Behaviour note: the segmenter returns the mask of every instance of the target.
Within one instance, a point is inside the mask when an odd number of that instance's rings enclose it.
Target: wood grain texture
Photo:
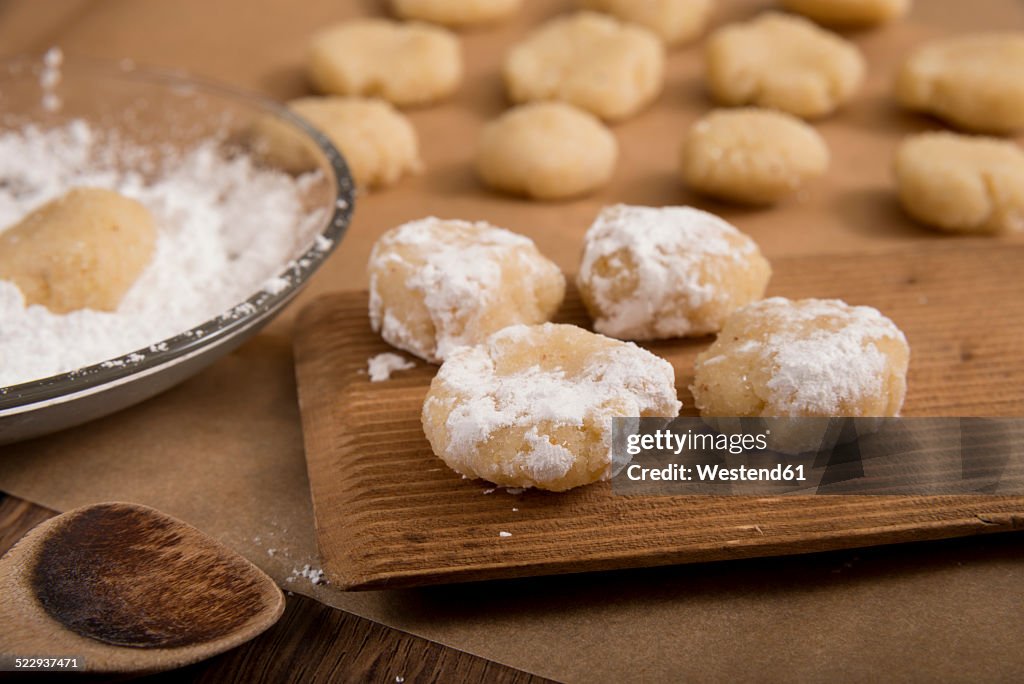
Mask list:
[[[496,684],[539,684],[547,680],[440,645],[320,604],[309,598],[293,595],[288,597],[285,612],[276,625],[252,641],[212,659],[181,669],[133,680],[156,684],[166,682],[246,682],[304,683],[373,681],[394,683],[401,676],[408,682],[463,681],[484,681]],[[38,524],[58,514],[54,511],[0,493],[0,555]]]
[[[63,654],[81,657],[87,672],[115,674],[159,672],[195,663],[243,644],[273,625],[284,611],[284,595],[274,582],[249,561],[189,525],[146,506],[127,503],[103,503],[75,509],[40,523],[0,558],[0,625],[18,625],[17,630],[0,630],[0,654]]]
[[[1024,497],[817,497],[789,498],[663,497],[616,497],[605,482],[558,495],[530,490],[516,497],[500,491],[487,496],[488,483],[460,479],[434,456],[421,431],[420,408],[435,367],[421,362],[384,383],[370,383],[366,374],[367,358],[390,349],[368,326],[366,294],[348,293],[319,298],[300,315],[295,335],[297,373],[310,479],[324,568],[332,582],[349,589],[368,589],[798,553],[1024,529]],[[961,239],[884,255],[857,255],[823,258],[799,257],[777,260],[770,293],[794,297],[841,297],[852,303],[876,305],[906,332],[913,351],[905,415],[1024,415],[1024,350],[1018,341],[1024,329],[1024,248]],[[685,413],[694,414],[688,390],[694,357],[710,340],[665,341],[645,346],[673,362]],[[586,324],[577,295],[571,291],[559,320]]]

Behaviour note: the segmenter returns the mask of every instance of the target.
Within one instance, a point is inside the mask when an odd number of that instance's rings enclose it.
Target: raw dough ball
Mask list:
[[[146,207],[136,201],[109,190],[83,187],[74,189],[63,196],[40,207],[0,234],[0,280],[10,280],[21,290],[27,305],[42,305],[58,315],[81,309],[113,311],[150,262],[155,248],[157,233],[154,221]]]
[[[668,45],[677,45],[694,40],[703,32],[708,22],[713,6],[712,0],[579,0],[580,7],[611,14],[622,20],[642,25],[655,33]]]
[[[535,487],[555,492],[609,478],[612,461],[612,417],[676,416],[681,406],[674,387],[674,368],[666,361],[630,343],[613,340],[570,325],[545,324],[536,326],[519,325],[501,330],[479,346],[459,348],[444,362],[431,384],[422,412],[423,429],[435,453],[452,469],[468,477],[477,477],[507,487]]]
[[[990,33],[956,36],[935,41],[916,50],[902,66],[897,80],[896,93],[899,100],[906,107],[932,114],[956,126],[969,131],[1007,134],[1024,129],[1024,33]]]
[[[388,231],[375,243],[369,259],[370,300],[369,313],[372,327],[389,343],[432,362],[440,362],[459,346],[477,344],[497,330],[516,324],[548,321],[563,301],[565,278],[554,263],[542,256],[530,239],[486,223],[427,218],[410,222]]]
[[[419,171],[421,167],[416,133],[409,120],[385,101],[352,97],[305,97],[288,102],[288,106],[327,136],[342,153],[358,185],[376,188],[391,186],[406,174]],[[269,115],[260,121],[257,130],[258,141],[268,161],[291,172],[302,172],[316,168],[316,159],[307,138],[296,131],[291,125]]]
[[[938,132],[920,134],[906,139],[898,149],[895,160],[895,171],[901,203],[908,214],[925,224],[948,231],[976,233],[1004,233],[1024,231],[1024,152],[1014,143],[997,139]]]
[[[730,312],[763,296],[771,271],[770,266],[751,239],[720,218],[690,207],[667,207],[663,208],[617,205],[603,209],[587,233],[577,283],[584,303],[598,332],[620,338],[642,340],[702,335],[717,331]]]
[[[459,28],[496,22],[511,16],[519,10],[523,0],[391,0],[392,9],[396,15],[404,19],[421,20]]]
[[[715,31],[709,38],[706,50],[707,73],[710,90],[714,98],[723,104],[731,106],[749,104],[781,110],[803,118],[815,118],[830,114],[852,97],[865,77],[865,61],[854,44],[802,18],[768,12],[747,23],[730,25]]]
[[[543,100],[561,100],[586,110],[605,120],[616,121],[629,117],[653,101],[662,89],[665,57],[663,46],[655,35],[643,27],[621,23],[612,17],[586,11],[550,20],[509,51],[504,66],[504,77],[509,96],[516,103]]]
[[[717,198],[750,204],[771,204],[796,191],[809,180],[824,174],[829,164],[829,150],[823,139],[813,127],[790,115],[772,110],[745,108],[713,111],[697,122],[691,129],[681,148],[681,171],[684,181],[697,191]]]
[[[787,10],[801,14],[817,22],[828,25],[849,28],[875,26],[889,22],[906,14],[910,8],[911,0],[782,0],[782,6]]]
[[[750,304],[729,317],[713,345],[697,357],[692,391],[701,416],[747,417],[752,416],[898,416],[905,396],[909,348],[903,334],[893,322],[872,307],[850,306],[839,300],[804,299],[796,301],[775,297]]]
[[[613,173],[618,151],[616,137],[593,115],[563,103],[551,102],[523,105],[510,110],[486,126],[481,135],[477,162],[478,172],[485,183],[495,189],[540,199],[562,199],[586,193],[606,184]]]
[[[402,23],[381,19],[359,19],[326,29],[313,38],[309,53],[309,73],[314,86],[319,90],[328,94],[380,97],[398,106],[417,105],[436,101],[451,94],[457,89],[462,77],[462,62],[459,44],[456,36],[444,28],[416,22]]]

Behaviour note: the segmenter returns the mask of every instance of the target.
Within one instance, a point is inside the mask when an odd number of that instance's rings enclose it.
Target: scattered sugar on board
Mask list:
[[[322,217],[304,212],[301,202],[302,189],[310,180],[256,167],[244,154],[225,159],[212,139],[188,150],[150,181],[135,171],[116,171],[103,132],[96,131],[83,121],[72,121],[65,126],[45,131],[32,127],[0,135],[0,232],[11,226],[32,210],[78,185],[113,189],[146,205],[157,221],[159,233],[154,258],[115,312],[82,310],[59,316],[40,306],[26,307],[19,289],[7,281],[0,281],[0,387],[58,374],[108,360],[113,367],[142,359],[142,355],[115,359],[132,351],[145,349],[228,311],[230,317],[240,316],[252,307],[238,304],[261,289],[273,295],[288,286],[286,280],[275,275],[305,247],[301,238]]]
[[[380,382],[389,380],[393,372],[411,369],[415,367],[415,363],[395,353],[385,352],[374,356],[368,359],[368,367],[367,371],[371,382]]]
[[[300,577],[308,579],[312,585],[326,584],[327,582],[322,569],[314,568],[308,564],[305,564],[302,569],[294,569],[292,573],[292,578]]]

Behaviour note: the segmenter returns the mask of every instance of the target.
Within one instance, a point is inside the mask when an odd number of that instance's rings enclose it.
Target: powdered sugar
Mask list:
[[[429,217],[404,224],[384,235],[375,245],[369,261],[371,325],[390,343],[432,362],[440,362],[455,348],[479,341],[481,320],[502,296],[503,278],[507,268],[514,267],[523,274],[522,287],[536,287],[536,279],[561,277],[556,267],[541,256],[530,239],[484,222],[470,222]],[[410,293],[409,297],[421,296],[434,332],[433,339],[428,340],[411,330],[404,319],[395,314],[396,303],[382,300],[380,278],[391,271],[405,274],[404,286]]]
[[[860,402],[863,398],[882,394],[888,358],[873,342],[888,338],[906,343],[903,333],[874,307],[850,306],[839,300],[802,300],[794,302],[777,296],[750,306],[745,311],[754,310],[771,325],[774,333],[762,342],[748,341],[745,346],[765,357],[773,371],[767,383],[769,404],[790,415],[839,415],[842,405]]]
[[[539,481],[551,481],[565,476],[571,469],[575,461],[575,457],[568,449],[545,436],[540,435],[537,426],[533,426],[525,433],[524,438],[528,450],[521,453],[524,472],[533,479]]]
[[[394,353],[385,352],[374,356],[368,359],[368,374],[371,382],[380,382],[388,380],[393,372],[410,369],[415,367],[415,363],[406,359],[399,355]]]
[[[681,406],[676,397],[672,365],[631,343],[611,341],[586,355],[581,368],[569,372],[564,368],[537,364],[510,372],[498,370],[506,354],[536,354],[539,361],[553,336],[576,329],[582,335],[592,335],[573,327],[548,323],[538,326],[511,326],[491,336],[485,344],[457,349],[441,368],[434,385],[443,393],[457,396],[445,424],[448,440],[446,459],[456,464],[458,470],[474,471],[473,459],[479,448],[499,430],[523,428],[523,448],[510,468],[517,468],[536,482],[556,480],[570,471],[577,457],[556,439],[545,432],[553,426],[585,427],[598,432],[611,463],[611,417],[649,415],[653,412],[675,415]],[[430,396],[428,403],[441,400],[436,396]]]
[[[259,168],[246,155],[224,156],[216,141],[205,142],[169,161],[160,173],[149,175],[154,169],[120,170],[106,152],[116,141],[79,120],[48,131],[31,127],[0,135],[0,232],[32,210],[78,185],[113,189],[146,205],[158,224],[158,237],[153,259],[114,312],[81,310],[58,316],[39,306],[26,307],[20,292],[11,282],[0,281],[0,387],[37,379],[108,360],[113,365],[132,361],[113,358],[151,346],[225,312],[232,317],[246,313],[238,303],[261,289],[273,295],[288,286],[287,280],[275,276],[311,238],[310,222],[321,219],[304,211],[301,202],[303,179]],[[131,155],[131,150],[119,149],[119,160]]]
[[[291,581],[295,578],[304,578],[314,585],[327,584],[327,582],[324,571],[318,568],[315,568],[306,563],[301,569],[297,568],[292,571],[292,575],[286,580]]]
[[[652,207],[617,205],[603,209],[586,234],[584,254],[578,277],[581,289],[588,288],[599,311],[594,322],[594,330],[626,339],[679,336],[694,333],[692,323],[677,302],[681,298],[689,310],[695,309],[715,297],[719,284],[701,274],[701,266],[709,268],[709,257],[739,262],[757,251],[756,244],[727,222],[709,213],[689,207]]]

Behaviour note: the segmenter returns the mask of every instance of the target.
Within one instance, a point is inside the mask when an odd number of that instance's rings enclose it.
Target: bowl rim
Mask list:
[[[62,66],[93,70],[97,75],[123,81],[163,85],[169,88],[187,88],[250,104],[287,122],[311,139],[326,159],[333,176],[334,200],[330,216],[307,248],[267,279],[284,278],[288,286],[275,290],[260,289],[220,314],[176,335],[158,341],[151,345],[75,370],[0,388],[0,418],[34,410],[40,404],[60,403],[83,393],[90,394],[103,391],[102,385],[120,385],[135,377],[145,377],[163,366],[193,355],[230,338],[253,323],[261,321],[283,307],[306,283],[309,278],[338,246],[348,229],[355,204],[355,185],[347,162],[330,140],[304,119],[275,100],[178,69],[139,66],[132,60],[104,60],[71,55]],[[42,67],[42,54],[22,55],[0,60],[0,81]]]

